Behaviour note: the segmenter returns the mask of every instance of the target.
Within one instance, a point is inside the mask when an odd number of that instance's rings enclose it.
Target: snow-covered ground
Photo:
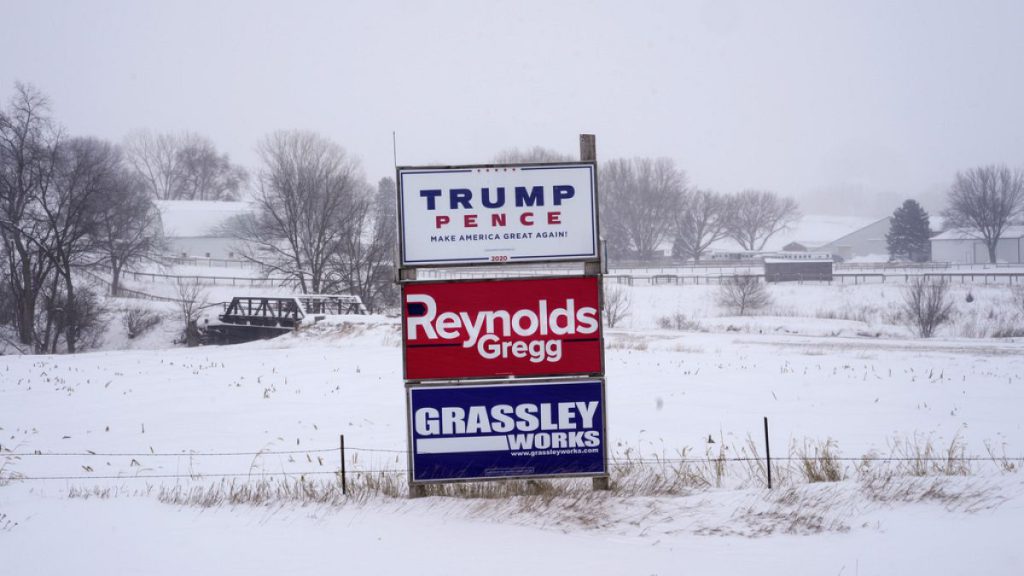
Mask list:
[[[1015,546],[1024,513],[1024,478],[1019,471],[1024,453],[1024,340],[987,337],[997,330],[1024,326],[1008,286],[953,286],[954,320],[933,340],[915,339],[899,317],[902,285],[771,285],[772,303],[754,316],[736,317],[719,302],[717,286],[611,286],[629,302],[627,314],[606,336],[609,428],[615,462],[611,493],[594,492],[580,482],[562,482],[533,496],[402,498],[406,429],[397,320],[383,317],[348,318],[277,339],[233,346],[177,347],[171,343],[180,329],[175,303],[111,299],[113,309],[139,305],[165,317],[152,331],[130,340],[115,311],[99,352],[69,356],[0,356],[0,549],[5,574],[138,574],[307,572],[325,568],[372,573],[451,574],[470,570],[496,574],[564,571],[603,574],[660,574],[757,571],[768,574],[1019,574],[1024,556]],[[841,482],[809,483],[800,459],[828,446],[840,468]],[[763,457],[763,417],[770,419],[776,488],[767,491],[762,467],[739,459],[717,469],[714,458]],[[338,436],[344,434],[353,495],[338,495]],[[266,490],[268,495],[231,504],[217,500],[229,491]],[[924,477],[910,475],[922,455],[948,460],[927,463]],[[211,300],[226,299],[239,290],[210,287]]]
[[[394,319],[370,317],[321,326],[274,340],[233,346],[187,349],[171,346],[173,318],[130,345],[114,325],[102,351],[71,356],[0,356],[0,574],[57,574],[306,573],[318,570],[420,574],[558,572],[609,574],[743,573],[785,574],[1020,574],[1024,557],[1017,544],[1024,511],[1024,476],[1019,471],[1024,449],[1024,343],[1021,339],[964,338],[955,327],[928,341],[916,339],[886,315],[901,293],[896,286],[773,286],[774,304],[759,317],[729,317],[710,286],[627,286],[631,313],[606,336],[609,430],[616,460],[613,492],[596,494],[579,482],[556,482],[551,492],[503,498],[431,497],[409,500],[370,486],[375,477],[400,482],[405,465],[405,420],[398,325]],[[770,421],[773,458],[779,459],[775,489],[768,492],[756,466],[740,461],[715,471],[711,460],[684,471],[678,456],[763,456],[763,417]],[[989,322],[993,313],[1020,326],[1005,287],[975,287],[970,305],[956,292],[958,315]],[[801,471],[799,457],[832,440],[843,481],[809,483]],[[221,482],[273,492],[270,497],[204,507],[184,503],[198,489],[227,490]],[[338,435],[344,434],[355,496],[337,496]],[[908,474],[914,457],[931,446],[935,457],[953,456],[920,476]],[[331,496],[281,496],[283,473]],[[692,479],[673,489],[656,488],[682,471],[713,481],[709,486]],[[909,461],[857,463],[864,455],[911,457]],[[1009,456],[1003,461],[968,460],[992,454]]]

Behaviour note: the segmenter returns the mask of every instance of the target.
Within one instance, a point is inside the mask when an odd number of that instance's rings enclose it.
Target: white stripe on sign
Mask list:
[[[417,440],[417,454],[452,453],[497,451],[505,451],[509,450],[507,437],[502,435],[489,436],[462,437],[450,438],[426,438]]]

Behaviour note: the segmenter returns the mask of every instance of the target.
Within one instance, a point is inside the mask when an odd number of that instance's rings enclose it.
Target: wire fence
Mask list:
[[[178,264],[183,265],[214,268],[260,268],[260,263],[247,260],[218,258],[201,257],[191,256],[180,256],[162,255],[157,258],[163,262],[173,265]]]
[[[639,456],[627,454],[609,454],[608,466],[633,465],[689,465],[741,463],[840,463],[846,464],[909,463],[936,465],[987,463],[1006,469],[1008,464],[1024,464],[1024,457],[988,456],[959,454],[933,455],[929,453],[905,455],[882,455],[870,453],[859,457],[845,457],[832,454],[818,455],[791,454],[771,457],[770,462],[766,456],[731,456],[708,454],[702,457]],[[9,470],[0,480],[17,481],[57,481],[190,479],[194,481],[211,478],[246,478],[336,476],[342,474],[341,470],[324,470],[272,471],[259,469],[242,472],[139,473],[130,475],[61,474],[53,475],[24,475]],[[59,457],[80,457],[139,458],[143,457],[176,458],[231,457],[281,455],[341,453],[339,445],[328,448],[247,451],[115,452],[45,452],[41,451],[17,452],[0,449],[0,456],[10,462],[10,458]],[[344,459],[352,461],[347,454],[364,452],[408,457],[409,450],[372,447],[346,446]],[[406,475],[409,469],[401,467],[350,469],[344,472],[350,476],[370,475]]]
[[[116,297],[164,302],[180,303],[180,299],[171,298],[152,294],[127,288],[119,285]],[[105,287],[108,293],[112,290],[112,281],[87,269],[82,269],[84,274]]]
[[[340,469],[320,470],[271,471],[252,468],[247,472],[144,473],[111,475],[107,474],[51,474],[27,475],[12,471],[0,475],[0,481],[84,481],[107,480],[199,480],[211,478],[258,478],[279,477],[294,478],[310,476],[336,476],[342,473]],[[9,463],[13,459],[57,457],[91,458],[95,457],[112,458],[212,458],[278,456],[309,455],[329,453],[340,454],[340,447],[278,450],[265,449],[256,451],[214,451],[204,452],[191,450],[174,452],[101,452],[89,450],[79,452],[13,451],[0,447],[0,458]],[[406,474],[407,470],[403,468],[345,470],[345,474],[352,476],[387,474]],[[369,453],[408,454],[406,450],[346,446],[345,454],[363,452]],[[0,461],[0,472],[3,472],[3,461]],[[331,466],[340,466],[340,462],[335,462]]]
[[[280,450],[266,450],[243,452],[203,452],[191,451],[169,452],[96,452],[92,451],[76,452],[44,452],[40,451],[24,452],[11,452],[0,450],[0,456],[32,457],[36,456],[71,457],[89,457],[93,456],[112,457],[176,457],[185,456],[208,457],[247,456],[274,455],[286,455],[331,452],[338,452],[338,445],[331,448]],[[406,450],[371,448],[365,448],[346,446],[346,451],[379,452],[408,454]]]
[[[167,274],[130,271],[121,274],[136,281],[158,282],[168,280],[175,282],[179,281],[203,285],[258,288],[282,288],[295,289],[296,285],[295,281],[291,279],[278,279],[258,277],[242,277],[220,276]]]

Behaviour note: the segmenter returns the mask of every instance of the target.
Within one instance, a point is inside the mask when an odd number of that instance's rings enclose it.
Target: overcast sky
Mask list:
[[[488,162],[503,148],[540,145],[577,155],[579,132],[596,133],[599,159],[626,156],[668,156],[685,169],[692,184],[727,192],[756,186],[799,198],[808,212],[856,210],[863,215],[887,215],[906,197],[924,198],[931,210],[957,170],[994,162],[1024,167],[1024,1],[859,1],[557,2],[326,2],[46,1],[0,0],[0,97],[9,100],[15,80],[33,84],[50,97],[56,118],[72,133],[119,140],[131,130],[194,131],[207,135],[238,163],[255,166],[254,144],[270,130],[296,128],[314,130],[335,140],[360,159],[370,180],[393,174],[392,131],[397,132],[399,165]]]

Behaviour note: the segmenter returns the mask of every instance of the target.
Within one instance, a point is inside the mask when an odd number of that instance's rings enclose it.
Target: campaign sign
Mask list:
[[[542,476],[605,475],[605,417],[603,384],[601,380],[574,381],[517,383],[513,381],[481,385],[411,386],[407,387],[412,482],[432,482]]]
[[[577,276],[510,280],[411,283],[403,285],[403,347],[405,359],[405,378],[411,380],[479,378],[498,378],[508,376],[542,376],[602,373],[602,340],[600,314],[599,281],[596,277]]]
[[[585,261],[598,259],[598,227],[596,189],[596,167],[594,163],[567,163],[525,165],[401,168],[397,172],[401,264],[405,266],[436,266],[468,264],[548,261]]]

